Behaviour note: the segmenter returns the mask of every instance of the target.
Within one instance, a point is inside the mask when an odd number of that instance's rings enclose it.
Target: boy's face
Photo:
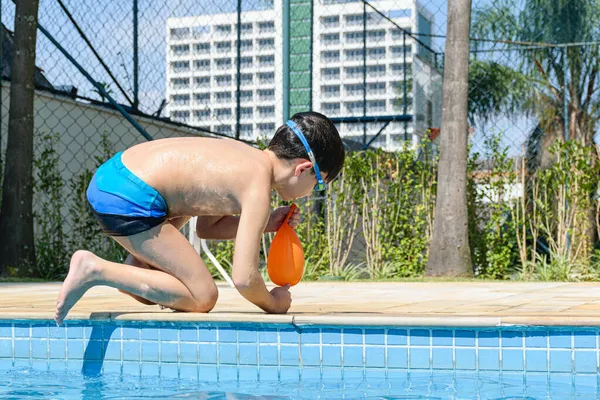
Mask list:
[[[277,191],[279,195],[283,200],[288,201],[308,196],[314,191],[315,187],[318,183],[310,161],[305,161],[295,166],[294,172],[294,176],[289,180],[287,185],[280,187]],[[327,180],[327,173],[321,173],[323,179]]]

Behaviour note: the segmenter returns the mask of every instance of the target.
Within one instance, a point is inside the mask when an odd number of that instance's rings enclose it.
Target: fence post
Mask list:
[[[237,47],[236,74],[237,78],[236,87],[236,123],[235,136],[236,140],[239,139],[240,133],[240,122],[241,102],[240,98],[241,78],[241,22],[242,4],[242,0],[237,0]]]
[[[363,117],[366,117],[367,113],[367,99],[366,101],[367,93],[367,84],[366,80],[367,74],[367,64],[366,60],[367,54],[367,21],[366,2],[363,2]],[[367,139],[367,123],[363,121],[363,147],[366,147]]]
[[[406,46],[406,32],[407,31],[403,30],[403,114],[406,115],[407,113],[407,66],[406,61],[407,63]],[[404,122],[404,139],[405,143],[408,139],[407,130],[407,122]],[[413,67],[414,69],[414,64]]]
[[[568,72],[567,74],[568,60],[568,48],[566,44],[563,47],[563,114],[564,136],[565,142],[569,140],[569,131],[568,104],[567,97],[568,91],[567,86]],[[565,212],[567,216],[567,220],[569,224],[568,217],[568,210],[569,206],[568,197],[569,186],[568,175],[570,174],[566,174],[565,183]],[[571,242],[571,237],[569,233],[569,229],[567,229],[566,236],[566,255],[568,256],[570,249]],[[568,148],[567,150],[567,160],[569,157]]]
[[[290,86],[290,0],[283,0],[283,25],[282,29],[283,39],[283,108],[283,123],[289,119],[290,115],[290,100],[289,96]]]
[[[138,83],[139,76],[138,72],[139,70],[138,47],[138,0],[133,0],[133,98],[133,108],[137,110],[139,106],[139,81]]]

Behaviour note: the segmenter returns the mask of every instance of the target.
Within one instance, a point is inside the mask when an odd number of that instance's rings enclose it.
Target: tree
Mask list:
[[[18,266],[22,264],[35,262],[34,236],[32,204],[33,200],[33,178],[32,174],[33,158],[33,129],[34,115],[33,111],[36,41],[39,0],[20,0],[16,2],[14,44],[11,68],[11,80],[8,137],[2,195],[2,208],[0,212],[0,274],[6,274],[8,266]]]
[[[528,174],[532,174],[538,169],[548,167],[555,161],[548,148],[557,140],[568,134],[569,139],[578,141],[584,145],[595,147],[593,138],[600,119],[600,103],[598,75],[600,68],[600,57],[598,44],[580,44],[593,42],[598,39],[600,32],[600,7],[597,1],[581,0],[560,1],[552,0],[531,0],[523,3],[512,0],[500,0],[491,5],[473,11],[472,37],[504,42],[496,43],[475,40],[472,45],[476,55],[490,55],[488,60],[472,60],[470,72],[469,112],[472,121],[487,120],[496,115],[534,117],[538,123],[529,134],[527,142],[527,160]],[[586,227],[578,227],[588,233],[583,236],[589,250],[595,239],[595,209],[590,209]],[[568,123],[565,128],[565,101],[567,108]],[[496,53],[480,53],[481,50],[496,50]],[[572,46],[562,46],[569,43],[580,43]],[[521,43],[507,46],[506,42]]]
[[[438,173],[438,181],[433,233],[425,274],[429,276],[473,276],[468,235],[467,201],[466,192],[467,152],[468,129],[467,122],[467,112],[470,16],[471,12],[471,0],[454,0],[448,2],[448,10],[447,37],[445,47],[445,55],[440,143],[440,155]]]

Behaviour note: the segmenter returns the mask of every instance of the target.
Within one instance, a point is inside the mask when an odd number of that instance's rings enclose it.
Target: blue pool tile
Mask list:
[[[48,366],[49,364],[49,371],[56,372],[61,371],[65,371],[67,366],[66,360],[50,360]]]
[[[519,331],[502,331],[502,347],[523,347],[523,332]]]
[[[178,343],[162,342],[160,344],[160,362],[170,362],[177,363],[178,359],[179,350]],[[124,347],[125,345],[128,343],[124,343]]]
[[[365,379],[367,382],[371,381],[373,382],[373,386],[378,384],[382,381],[385,380],[386,371],[383,369],[366,369],[365,372]]]
[[[257,359],[258,345],[256,344],[239,344],[239,360],[240,364],[251,365],[256,365],[258,361]]]
[[[302,345],[301,348],[302,366],[316,366],[320,365],[320,347],[318,346]],[[261,356],[261,365],[262,363],[262,354]],[[274,363],[269,365],[275,365]],[[262,352],[262,346],[261,349]],[[276,360],[276,354],[275,357]]]
[[[228,328],[219,328],[218,332],[219,342],[222,343],[236,343],[237,341],[237,331],[235,328],[231,328],[227,327]]]
[[[14,357],[17,358],[30,358],[31,354],[30,350],[31,344],[31,340],[29,339],[15,339],[14,342]]]
[[[553,372],[571,372],[572,366],[571,351],[551,350],[550,353],[550,370]]]
[[[180,343],[180,348],[179,353],[181,363],[198,363],[198,352],[196,343]]]
[[[175,378],[175,379],[179,378],[179,368],[178,364],[168,363],[161,363],[160,366],[160,376],[166,378]]]
[[[340,344],[342,343],[341,336],[341,329],[331,328],[324,328],[322,331],[322,343],[325,344]]]
[[[573,377],[575,386],[577,390],[578,395],[583,396],[580,398],[592,398],[597,397],[598,385],[598,377],[594,374],[586,375],[576,375]]]
[[[389,329],[387,333],[387,344],[390,345],[407,345],[407,338],[408,334],[406,329]]]
[[[141,366],[141,375],[143,376],[156,377],[160,376],[160,364],[156,363],[143,363]]]
[[[140,330],[139,326],[131,325],[127,325],[122,327],[122,339],[125,340],[140,340]]]
[[[344,380],[348,381],[349,380],[360,380],[364,379],[364,370],[361,368],[344,368],[343,371],[343,376]]]
[[[278,367],[262,366],[259,369],[259,380],[262,381],[273,381],[275,382],[279,380]]]
[[[499,331],[479,331],[478,334],[478,347],[499,347]]]
[[[42,338],[47,339],[49,336],[49,332],[48,325],[46,324],[32,324],[32,328],[31,337],[34,338]],[[1,338],[1,333],[0,336]]]
[[[102,331],[103,339],[106,340],[119,340],[121,337],[121,331],[120,326],[113,324],[107,324],[102,326]],[[52,327],[50,327],[51,335],[52,333]]]
[[[455,333],[455,344],[456,346],[467,347],[475,347],[475,331],[465,330],[456,330]]]
[[[565,348],[569,349],[572,348],[572,336],[570,331],[554,330],[549,332],[550,338],[550,348]]]
[[[88,361],[98,361],[102,359],[103,347],[102,349],[103,344],[102,341],[96,340],[89,340],[86,345],[84,352],[84,359]]]
[[[185,342],[194,342],[194,343],[198,341],[198,331],[197,327],[193,326],[183,326],[180,330],[180,341]]]
[[[278,333],[277,329],[271,328],[262,328],[259,332],[259,342],[265,344],[277,344],[278,342]]]
[[[365,362],[367,367],[372,368],[385,368],[385,347],[374,347],[366,346],[366,358]]]
[[[84,327],[80,325],[67,325],[66,328],[67,334],[67,338],[70,339],[79,339],[83,340],[84,338]]]
[[[194,381],[198,380],[198,365],[196,364],[182,364],[181,363],[179,372],[180,374],[180,379],[192,380]]]
[[[73,372],[81,372],[81,371],[83,367],[83,361],[81,360],[67,360],[66,365],[67,363],[67,370]]]
[[[287,328],[285,329],[281,329],[279,333],[280,337],[280,343],[285,344],[298,344],[299,340],[299,336],[297,331],[295,329],[291,328]]]
[[[12,324],[10,323],[0,323],[0,339],[3,338],[12,338],[13,336],[13,331]]]
[[[341,366],[341,346],[322,346],[322,362],[324,366]]]
[[[502,366],[503,370],[512,371],[522,371],[524,367],[523,362],[524,362],[523,355],[523,350],[502,350]]]
[[[17,338],[30,338],[30,325],[28,324],[22,324],[18,323],[20,324],[14,324],[14,337]]]
[[[302,344],[319,344],[320,342],[320,336],[321,330],[317,328],[305,328],[307,329],[302,329],[301,334],[301,339]]]
[[[545,387],[548,385],[549,377],[547,371],[546,373],[532,372],[528,372],[526,376],[526,382],[528,386],[533,387]]]
[[[219,382],[233,381],[237,381],[238,379],[238,369],[234,366],[221,366],[219,369]]]
[[[408,352],[407,348],[395,348],[391,347],[387,349],[388,354],[387,355],[387,362],[389,368],[407,368],[408,364]]]
[[[239,376],[239,381],[241,382],[245,381],[256,382],[258,378],[258,368],[254,366],[253,367],[247,366],[240,366],[238,370]]]
[[[410,348],[410,368],[414,369],[425,368],[430,368],[430,351],[428,348],[422,349],[424,348]],[[413,337],[411,332],[411,342]]]
[[[109,342],[105,342],[106,349],[105,354],[105,360],[121,360],[121,346],[122,342],[115,340],[110,340]]]
[[[169,327],[162,327],[160,330],[160,341],[179,341],[179,329],[176,327],[167,326]]]
[[[291,366],[299,366],[299,346],[290,346],[280,345],[280,365]]]
[[[442,330],[432,330],[432,346],[452,346],[453,342],[453,335],[451,330],[444,329]]]
[[[280,370],[280,380],[283,382],[295,382],[299,380],[300,373],[300,369],[296,367],[297,368],[291,367],[282,367]]]
[[[35,359],[47,359],[48,357],[48,340],[42,339],[32,339],[31,343],[32,357]]]
[[[306,381],[312,381],[321,379],[321,371],[319,367],[306,367],[301,370],[301,380]]]
[[[576,349],[585,348],[596,348],[596,336],[595,332],[591,331],[575,331],[573,335],[574,337],[574,345]]]
[[[363,330],[361,329],[353,328],[349,328],[347,329],[343,329],[343,343],[346,345],[351,344],[362,345],[363,343]]]
[[[153,362],[159,362],[159,346],[158,342],[150,341],[142,341],[142,361]]]
[[[421,329],[414,329],[410,331],[410,346],[430,346],[431,344],[430,331]]]
[[[217,364],[217,344],[199,344],[199,351],[200,363],[207,364]]]
[[[140,342],[138,341],[135,341],[131,342],[123,342],[123,360],[130,361],[139,361],[140,359]]]
[[[208,382],[216,382],[218,379],[218,369],[216,365],[199,365],[198,370],[198,377],[199,381]]]
[[[494,350],[490,349],[478,349],[478,361],[480,370],[489,370],[498,371],[500,367],[499,364],[499,350],[495,349]]]
[[[84,351],[84,344],[83,340],[68,340],[67,347],[67,358],[70,359],[83,359]]]
[[[385,345],[385,331],[382,329],[365,329],[365,343],[368,345]]]
[[[455,361],[456,369],[467,370],[476,370],[476,353],[475,349],[465,348],[457,348],[455,351]]]
[[[12,339],[0,339],[0,359],[12,358],[13,354],[13,352]]]
[[[199,341],[202,342],[216,343],[216,338],[217,332],[216,328],[210,327],[199,327],[198,332],[199,337]]]
[[[565,389],[569,388],[571,385],[572,378],[571,374],[561,373],[554,373],[550,375],[549,383],[551,391],[560,392],[564,393]]]
[[[322,371],[322,380],[328,382],[340,380],[342,379],[342,369],[340,368],[326,368],[324,367]]]
[[[432,354],[432,367],[435,369],[453,369],[453,350],[450,348],[434,348]]]
[[[158,335],[159,329],[154,327],[152,327],[144,326],[141,330],[141,338],[142,340],[146,340],[157,341],[158,339]],[[105,329],[105,333],[106,335],[106,331]]]
[[[97,361],[90,362],[84,361],[82,367],[81,371],[83,375],[88,376],[99,376],[101,375],[102,367],[102,363],[101,363]]]
[[[238,342],[241,343],[257,343],[258,341],[258,334],[256,329],[250,328],[240,328],[238,331]]]
[[[141,372],[140,365],[139,363],[129,362],[124,362],[122,365],[122,372],[124,375],[139,376],[140,376]],[[177,378],[177,375],[173,376]]]
[[[30,359],[15,359],[13,362],[15,368],[17,368],[26,367],[24,368],[30,367]],[[75,364],[76,362],[74,361],[71,363]]]
[[[575,351],[575,372],[580,373],[584,373],[588,372],[590,373],[594,373],[598,372],[597,363],[597,355],[595,351]]]
[[[548,331],[530,331],[525,333],[525,346],[528,348],[548,348]]]
[[[219,351],[219,363],[224,364],[237,364],[237,348],[236,344],[228,343],[220,343],[218,347]]]
[[[48,329],[49,338],[58,339],[65,339],[66,337],[66,330],[64,326],[58,327],[54,325],[55,326],[50,326]]]
[[[106,374],[118,374],[120,375],[122,371],[122,365],[120,362],[112,361],[107,361],[105,360],[103,364],[103,372]],[[152,376],[158,376],[158,370],[157,370],[155,375]],[[144,366],[146,365],[150,366],[152,364],[144,364]],[[51,370],[53,370],[52,367],[51,365]]]
[[[278,357],[277,346],[273,345],[261,345],[259,348],[259,359],[261,365],[278,365]],[[318,347],[317,348],[318,351]]]
[[[527,349],[526,352],[526,371],[533,371],[542,372],[548,370],[547,361],[547,350],[531,350]]]
[[[363,346],[343,346],[343,367],[363,367]]]

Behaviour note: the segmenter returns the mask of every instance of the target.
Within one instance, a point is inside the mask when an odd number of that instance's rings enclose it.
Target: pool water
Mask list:
[[[587,399],[598,398],[596,377],[589,377],[586,381],[574,374],[488,373],[473,374],[452,372],[418,372],[400,371],[392,376],[349,378],[279,380],[262,382],[250,381],[222,381],[218,383],[184,379],[145,377],[111,374],[92,376],[76,372],[46,372],[34,370],[27,366],[0,373],[0,399],[130,399],[155,398],[229,399],[359,399],[527,399]]]

